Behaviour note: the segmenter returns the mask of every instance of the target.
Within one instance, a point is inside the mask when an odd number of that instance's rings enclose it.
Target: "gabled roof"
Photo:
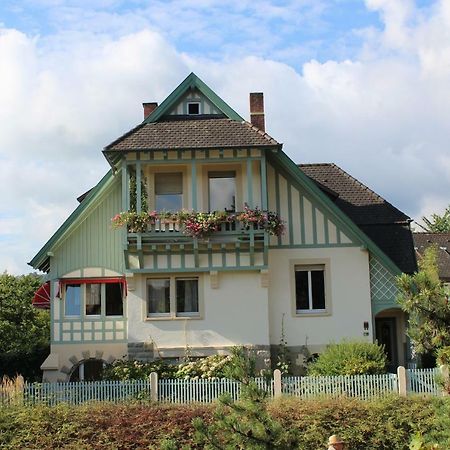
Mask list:
[[[189,120],[171,120],[158,122],[144,123],[129,134],[120,138],[105,148],[105,152],[119,151],[189,149],[243,147],[278,146],[278,142],[263,132],[254,127],[247,122],[237,122],[224,117],[219,119]]]
[[[409,224],[411,219],[380,196],[336,165],[331,163],[323,163],[321,164],[299,164],[300,169],[315,182],[318,186],[330,199],[343,212],[387,255],[403,272],[412,273],[417,269],[412,237]]]
[[[202,81],[192,72],[143,122],[120,137],[104,148],[103,152],[109,163],[113,166],[119,162],[122,153],[130,151],[140,151],[227,148],[272,147],[281,145],[266,133],[247,122],[219,97]],[[222,114],[217,114],[193,116],[177,115],[168,115],[173,108],[192,89],[197,90],[211,102]]]
[[[359,228],[356,221],[350,219],[352,207],[357,200],[351,198],[351,190],[330,182],[317,176],[317,185],[313,175],[314,171],[311,165],[308,175],[306,166],[298,167],[281,149],[282,145],[257,128],[246,122],[197,77],[192,72],[162,104],[142,123],[106,147],[104,153],[111,165],[117,164],[123,153],[128,151],[186,149],[261,147],[273,151],[267,152],[268,159],[276,162],[278,166],[297,182],[333,217],[337,224],[343,227],[354,240],[364,246],[386,266],[393,274],[400,273],[399,265],[371,238],[369,232],[362,232],[362,224]],[[90,207],[100,200],[102,195],[113,180],[113,175],[110,171],[87,195],[76,209],[44,246],[29,264],[40,270],[47,270],[49,266],[49,253],[87,214]],[[167,117],[166,115],[188,90],[193,88],[197,89],[208,98],[221,113],[214,118],[208,116],[190,120],[185,117]],[[365,189],[365,195],[371,197],[374,204],[386,202],[367,188],[334,165],[325,165],[326,168],[334,173],[333,178],[340,177],[348,178],[346,183],[358,184],[359,189]],[[406,224],[409,230],[409,218],[388,203],[390,213],[398,223]],[[344,203],[350,208],[345,211]],[[364,203],[362,192],[360,202]],[[344,202],[338,206],[337,201]],[[386,221],[385,226],[392,222]]]
[[[192,72],[186,78],[144,121],[144,123],[152,123],[159,120],[172,109],[175,104],[190,90],[195,89],[199,91],[227,117],[238,122],[242,122],[244,119],[225,102]]]
[[[368,224],[372,225],[377,224],[408,223],[412,220],[406,215],[369,188],[336,165],[332,163],[321,163],[319,164],[300,164],[299,166],[303,172],[316,182],[336,193],[335,203],[343,211],[356,223],[360,225]]]
[[[413,234],[415,249],[418,255],[422,256],[425,250],[434,244],[438,250],[438,259],[439,277],[444,281],[450,281],[450,233],[431,233],[423,232]]]

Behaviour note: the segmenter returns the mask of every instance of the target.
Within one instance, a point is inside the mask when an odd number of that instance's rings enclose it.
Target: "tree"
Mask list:
[[[450,204],[444,212],[443,215],[436,214],[436,213],[432,214],[430,218],[422,217],[423,222],[424,220],[425,225],[424,229],[428,232],[437,233],[441,233],[450,232]]]
[[[34,293],[42,283],[42,279],[39,275],[33,274],[18,276],[2,273],[0,279],[0,376],[5,375],[13,376],[20,372],[26,379],[39,379],[41,374],[39,367],[49,352],[50,328],[48,311],[38,310],[32,306],[32,300]]]
[[[267,410],[267,392],[263,389],[259,388],[253,378],[254,374],[254,361],[243,348],[234,348],[232,361],[228,366],[227,377],[240,381],[241,385],[240,401],[236,402],[232,400],[230,395],[226,394],[220,397],[218,406],[214,414],[214,420],[209,426],[200,418],[194,419],[193,424],[196,431],[196,442],[205,449],[220,449],[224,450],[241,449],[264,449],[268,450],[298,448],[299,440],[296,431],[287,430],[278,422],[271,417]]]
[[[442,348],[450,345],[450,310],[447,291],[439,278],[437,262],[437,246],[428,247],[419,261],[419,271],[412,275],[402,274],[397,279],[399,290],[399,302],[405,312],[409,314],[408,328],[407,332],[413,346],[413,350],[418,354],[432,353],[435,355]]]

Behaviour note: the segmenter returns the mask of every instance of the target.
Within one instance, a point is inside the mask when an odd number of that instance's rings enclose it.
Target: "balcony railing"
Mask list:
[[[143,243],[160,243],[189,242],[196,239],[202,242],[215,242],[220,243],[236,241],[244,242],[257,241],[263,241],[265,233],[264,227],[255,223],[245,225],[239,222],[222,222],[216,225],[214,231],[203,235],[193,236],[186,232],[185,225],[178,221],[170,220],[158,219],[151,223],[147,224],[146,229],[138,233],[129,230],[127,235],[129,243],[140,241]]]

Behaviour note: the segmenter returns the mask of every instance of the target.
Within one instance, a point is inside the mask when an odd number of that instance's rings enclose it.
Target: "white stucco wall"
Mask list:
[[[289,346],[299,346],[307,344],[311,351],[317,351],[331,341],[337,342],[344,338],[357,338],[372,341],[373,337],[370,292],[368,252],[357,247],[341,248],[291,249],[269,250],[269,297],[270,343],[276,346],[280,340],[282,316],[284,312],[284,326],[286,338]],[[295,300],[294,265],[309,264],[327,262],[326,273],[330,287],[327,300],[328,314],[295,316]],[[369,335],[364,337],[364,322],[369,322]]]
[[[201,307],[201,318],[146,319],[146,275],[137,275],[133,277],[134,290],[128,292],[127,306],[129,323],[128,342],[154,342],[159,349],[194,347],[227,347],[235,345],[269,345],[268,304],[268,289],[261,286],[261,276],[259,272],[244,271],[246,272],[222,272],[218,274],[218,288],[212,288],[209,273],[199,274],[199,292]]]

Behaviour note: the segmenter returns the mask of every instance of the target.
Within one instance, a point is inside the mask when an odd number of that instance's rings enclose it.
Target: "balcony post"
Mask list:
[[[129,175],[127,163],[125,157],[124,157],[122,161],[121,174],[122,172],[122,210],[124,211],[128,211],[129,209],[130,204],[129,181]]]
[[[137,151],[136,156],[136,164],[135,168],[136,172],[136,211],[139,215],[141,212],[142,205],[141,202],[141,166],[140,155]]]
[[[262,159],[260,160],[260,164],[261,186],[261,206],[262,210],[267,210],[268,208],[267,193],[267,175],[266,156],[264,152],[262,152]]]
[[[191,166],[191,182],[192,202],[192,208],[195,212],[197,209],[197,168],[195,159],[192,159]]]
[[[253,201],[253,179],[252,160],[248,157],[246,162],[247,168],[247,203],[250,208],[254,208]]]
[[[129,179],[127,163],[125,155],[122,159],[121,176],[122,174],[122,211],[129,211]],[[124,250],[126,250],[128,246],[127,236],[128,232],[127,227],[124,227],[124,230],[122,230],[122,245]],[[126,259],[127,261],[127,256]]]

